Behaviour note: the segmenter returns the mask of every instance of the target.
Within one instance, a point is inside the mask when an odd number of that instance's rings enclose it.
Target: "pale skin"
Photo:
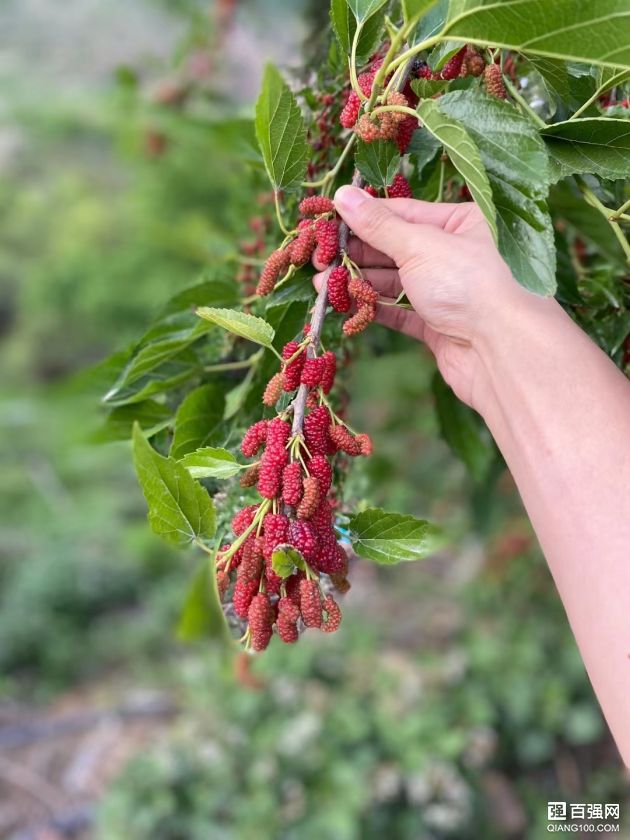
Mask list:
[[[353,232],[348,253],[382,296],[376,320],[423,342],[434,355],[438,368],[457,396],[483,416],[510,469],[552,573],[595,692],[625,764],[630,768],[630,382],[553,299],[535,296],[518,285],[497,250],[485,220],[475,204],[428,203],[411,199],[374,199],[362,190],[343,186],[335,196],[336,208]],[[396,299],[403,290],[414,310],[385,305]]]

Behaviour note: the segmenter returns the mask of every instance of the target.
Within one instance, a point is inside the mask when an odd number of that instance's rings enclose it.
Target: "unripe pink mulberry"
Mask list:
[[[373,305],[378,301],[378,294],[372,285],[369,281],[357,277],[353,277],[348,284],[348,289],[351,296],[356,300],[358,305],[362,305],[366,304]]]
[[[218,569],[216,572],[216,576],[217,588],[219,594],[219,598],[222,600],[229,586],[230,580],[229,575],[226,571],[222,569]]]
[[[322,357],[308,358],[307,356],[302,370],[300,382],[303,384],[313,388],[319,386],[323,372],[324,364]]]
[[[268,420],[261,420],[249,427],[243,439],[241,446],[241,451],[244,456],[248,458],[255,455],[266,440],[267,434]]]
[[[496,64],[490,64],[485,67],[484,74],[484,80],[487,92],[492,96],[501,99],[506,99],[507,93],[504,83],[500,66]]]
[[[319,218],[315,223],[315,234],[317,245],[314,256],[317,263],[324,265],[328,265],[334,260],[337,255],[339,247],[339,240],[338,227],[335,221],[323,218]]]
[[[372,90],[374,80],[376,75],[376,70],[379,68],[372,68],[374,69],[359,74],[357,81],[360,89],[364,96],[370,97]]]
[[[271,639],[274,613],[267,595],[263,593],[259,593],[252,599],[247,616],[249,624],[251,643],[253,650],[260,652],[266,649]]]
[[[376,121],[368,114],[364,113],[360,118],[356,124],[355,131],[358,137],[365,143],[373,143],[382,138],[381,123]]]
[[[315,476],[311,475],[304,478],[303,483],[303,497],[297,509],[297,514],[300,519],[309,519],[318,507],[320,499],[320,488],[318,480]]]
[[[292,361],[284,366],[284,390],[289,392],[299,388],[301,373],[306,357],[305,352],[300,352]],[[294,341],[290,341],[284,347],[282,353],[282,357],[285,361],[294,356],[300,348],[298,342]]]
[[[330,415],[326,406],[320,406],[309,413],[304,419],[303,429],[306,446],[311,456],[318,454],[325,455],[328,451],[328,447],[329,441],[328,432],[330,425]]]
[[[308,579],[310,580],[303,580],[300,584],[300,610],[302,618],[306,627],[319,628],[322,624],[322,606],[319,586],[316,580]]]
[[[261,296],[265,296],[271,292],[275,286],[277,281],[285,272],[289,266],[290,256],[288,249],[278,249],[271,254],[268,258],[263,269],[256,289],[256,293]]]
[[[387,97],[386,104],[389,106],[408,107],[409,103],[404,93],[397,91],[391,91]],[[386,112],[398,123],[405,119],[407,115],[401,112]]]
[[[359,445],[360,451],[360,455],[365,456],[370,456],[373,451],[373,446],[372,441],[370,437],[367,433],[360,433],[355,436],[355,442]]]
[[[305,264],[311,259],[316,243],[315,230],[312,222],[309,220],[300,223],[298,236],[293,240],[288,249],[291,263],[298,267]]]
[[[335,353],[332,351],[326,351],[321,358],[322,362],[322,371],[320,383],[324,394],[328,394],[331,390],[334,384],[337,366],[337,361]]]
[[[338,312],[346,312],[350,309],[351,301],[348,291],[348,283],[350,276],[348,269],[341,265],[334,268],[331,272],[328,279],[328,299],[332,307]]]
[[[345,335],[349,337],[364,331],[375,318],[376,310],[375,306],[371,304],[364,304],[359,307],[356,313],[345,321],[342,328]]]
[[[282,498],[285,504],[292,506],[298,505],[302,497],[302,467],[298,460],[293,462],[284,467],[282,478]]]
[[[308,563],[313,561],[316,557],[317,553],[317,548],[316,533],[313,527],[308,521],[300,520],[295,520],[289,525],[288,542],[297,549]]]
[[[322,607],[326,614],[326,618],[321,625],[321,629],[325,632],[330,633],[335,632],[339,627],[341,622],[342,616],[340,608],[331,595],[327,595],[324,599]]]
[[[335,208],[333,201],[325,196],[315,195],[306,197],[302,200],[299,206],[299,213],[303,216],[314,216],[334,212]]]
[[[322,454],[315,454],[307,463],[309,474],[317,478],[322,496],[326,496],[331,486],[333,473],[332,468],[327,458]]]
[[[394,178],[391,185],[388,188],[388,193],[390,198],[395,198],[400,197],[411,198],[413,195],[411,187],[408,181],[402,174],[398,173]]]
[[[340,122],[343,128],[349,129],[354,126],[358,118],[361,106],[361,101],[357,93],[353,89],[349,93],[346,103],[340,115]]]
[[[239,480],[240,486],[244,488],[255,486],[258,482],[260,471],[260,464],[256,463],[247,469],[241,476]]]
[[[330,428],[329,434],[331,439],[339,450],[344,452],[351,456],[356,456],[360,454],[360,445],[346,427],[341,425],[336,425]]]
[[[265,389],[262,400],[263,404],[267,406],[272,406],[276,404],[283,392],[284,386],[284,375],[282,372],[278,372],[270,379]]]

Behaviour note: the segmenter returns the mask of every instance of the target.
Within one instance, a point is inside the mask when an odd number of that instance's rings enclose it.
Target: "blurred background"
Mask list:
[[[430,360],[411,345],[374,327],[351,372],[351,409],[374,438],[376,455],[353,476],[354,489],[376,503],[446,523],[459,535],[455,548],[426,564],[382,570],[356,563],[342,630],[331,638],[307,635],[295,649],[275,645],[250,667],[227,662],[209,645],[178,643],[174,630],[193,566],[192,557],[168,549],[150,533],[127,447],[101,426],[97,403],[110,381],[101,360],[134,339],[172,294],[191,285],[211,262],[231,260],[237,244],[253,237],[247,226],[264,184],[255,167],[250,119],[264,61],[297,67],[326,27],[327,3],[292,0],[1,0],[0,7],[0,490],[0,838],[154,840],[281,838],[308,840],[546,837],[547,801],[614,802],[630,814],[629,787],[594,698],[561,608],[508,476],[498,471],[476,483],[438,435]]]

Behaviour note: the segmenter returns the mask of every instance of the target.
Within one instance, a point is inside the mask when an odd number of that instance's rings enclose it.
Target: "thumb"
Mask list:
[[[334,199],[336,210],[357,237],[388,256],[400,265],[417,253],[418,242],[417,225],[408,222],[390,210],[384,201],[373,197],[362,189],[350,186],[343,186],[336,193]]]

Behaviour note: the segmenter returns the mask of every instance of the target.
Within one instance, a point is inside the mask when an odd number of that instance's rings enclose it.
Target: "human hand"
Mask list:
[[[490,229],[476,203],[433,203],[404,198],[378,199],[355,187],[341,187],[334,198],[338,212],[354,233],[349,242],[348,254],[382,297],[377,309],[377,321],[425,342],[434,355],[442,375],[462,401],[477,408],[476,388],[479,378],[482,346],[492,335],[501,316],[522,306],[535,297],[517,284],[494,244]],[[408,309],[392,305],[403,290],[414,309]],[[320,286],[323,274],[315,277],[315,285]]]

